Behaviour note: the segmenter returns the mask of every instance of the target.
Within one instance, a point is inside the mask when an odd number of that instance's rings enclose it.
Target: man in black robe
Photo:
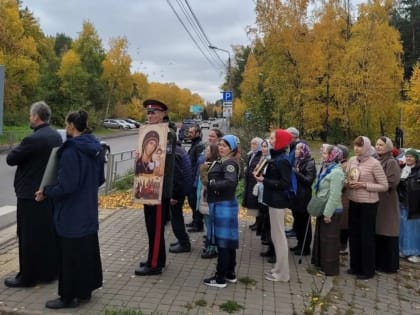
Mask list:
[[[9,166],[17,166],[14,181],[14,186],[17,199],[17,232],[19,243],[19,271],[16,276],[9,277],[4,280],[5,285],[9,287],[31,287],[41,282],[49,282],[57,278],[57,254],[55,233],[53,219],[53,209],[51,200],[47,199],[41,202],[35,201],[35,193],[39,188],[52,148],[62,145],[62,139],[59,133],[50,127],[49,122],[51,115],[51,111],[48,105],[42,101],[31,104],[30,113],[30,126],[33,130],[33,133],[24,138],[20,144],[10,151],[6,158]]]

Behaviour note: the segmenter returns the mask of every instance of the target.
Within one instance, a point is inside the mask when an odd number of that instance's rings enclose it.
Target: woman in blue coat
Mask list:
[[[207,198],[209,209],[209,225],[210,229],[207,234],[208,242],[217,245],[218,254],[218,258],[215,276],[204,279],[204,284],[214,287],[223,288],[227,286],[227,282],[233,283],[237,282],[235,271],[236,261],[236,251],[239,245],[239,236],[238,217],[239,207],[235,194],[239,176],[239,165],[235,157],[238,151],[238,147],[237,138],[232,135],[226,135],[219,141],[218,148],[220,158],[212,163],[208,172]]]
[[[88,301],[91,297],[91,292],[102,286],[102,272],[98,236],[98,188],[104,181],[104,169],[100,143],[90,132],[87,126],[88,114],[84,111],[68,113],[65,125],[68,139],[58,151],[58,176],[56,184],[47,186],[36,193],[36,200],[41,200],[48,197],[53,199],[55,206],[54,220],[59,246],[59,275],[58,292],[59,298],[46,302],[46,308],[56,309],[77,307],[81,301]]]

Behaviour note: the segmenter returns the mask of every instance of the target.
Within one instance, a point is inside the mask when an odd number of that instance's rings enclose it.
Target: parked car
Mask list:
[[[103,125],[105,128],[124,129],[130,129],[135,128],[135,125],[129,123],[121,119],[106,119],[103,121]]]
[[[129,122],[124,119],[116,119],[119,121],[124,124],[128,125],[128,129],[134,129],[136,128],[135,124]]]
[[[191,142],[191,140],[188,132],[190,127],[194,126],[196,123],[194,120],[190,119],[184,119],[179,130],[178,135],[178,139],[182,142]]]
[[[133,119],[124,119],[125,121],[129,123],[134,124],[136,128],[139,128],[140,127],[140,123]]]
[[[210,125],[209,121],[205,120],[203,120],[202,122],[201,120],[200,127],[203,129],[210,129]]]

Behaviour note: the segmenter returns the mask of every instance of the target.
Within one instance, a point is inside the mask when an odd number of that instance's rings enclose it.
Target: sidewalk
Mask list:
[[[191,234],[193,249],[191,253],[173,254],[167,253],[167,270],[160,276],[138,277],[134,275],[134,269],[147,255],[147,241],[143,213],[138,210],[101,210],[100,239],[104,278],[103,287],[94,292],[91,302],[74,309],[52,311],[43,307],[46,301],[56,297],[57,282],[26,289],[12,289],[0,284],[0,314],[102,314],[107,310],[136,310],[146,314],[226,314],[236,305],[243,307],[233,314],[370,314],[420,314],[420,266],[401,260],[401,271],[395,275],[378,274],[373,280],[361,281],[345,273],[348,264],[347,257],[343,258],[340,277],[326,277],[316,273],[310,268],[309,257],[304,257],[302,264],[298,265],[298,257],[289,255],[291,279],[290,283],[275,283],[264,280],[264,272],[272,267],[259,254],[263,249],[259,239],[248,227],[254,219],[248,217],[240,219],[240,247],[237,254],[237,276],[239,280],[237,284],[229,284],[227,288],[220,289],[204,286],[202,279],[214,273],[216,260],[204,260],[200,258],[202,243],[202,233]],[[0,231],[0,272],[1,280],[17,271],[18,265],[18,254],[15,233],[16,226]],[[170,225],[166,225],[166,245],[174,240]],[[295,245],[295,239],[289,239],[289,246]],[[224,312],[223,305],[228,307]]]

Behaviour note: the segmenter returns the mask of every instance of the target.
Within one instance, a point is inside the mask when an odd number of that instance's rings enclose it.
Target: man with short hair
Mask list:
[[[14,181],[14,186],[17,198],[17,229],[19,253],[19,271],[16,276],[6,278],[4,282],[7,287],[32,287],[38,283],[54,281],[57,277],[58,266],[55,231],[53,219],[53,207],[52,202],[49,198],[37,203],[35,199],[35,193],[40,187],[41,181],[52,149],[61,145],[62,141],[60,134],[49,125],[51,114],[51,109],[45,102],[41,101],[32,104],[30,108],[30,126],[34,132],[24,138],[21,143],[8,154],[6,160],[9,166],[17,166]]]
[[[189,157],[186,151],[182,146],[180,141],[178,141],[176,146],[175,157],[174,180],[172,195],[170,202],[170,219],[172,226],[173,232],[177,240],[176,242],[172,243],[169,249],[169,253],[176,253],[191,252],[191,245],[190,240],[185,228],[183,212],[184,197],[190,194],[193,184],[193,176],[190,158]]]
[[[189,128],[189,135],[192,141],[190,149],[188,150],[188,154],[190,158],[193,174],[197,174],[198,165],[198,161],[200,156],[204,150],[205,146],[202,142],[202,137],[201,130],[200,126],[197,124]],[[191,223],[186,226],[190,227],[187,232],[203,232],[203,216],[197,209],[197,183],[198,182],[194,181],[193,186],[191,192],[188,196],[188,202],[192,210],[192,217],[193,219]]]
[[[144,205],[144,213],[149,245],[147,262],[141,262],[135,270],[135,275],[141,276],[156,275],[163,273],[166,262],[166,254],[164,234],[164,228],[166,221],[166,213],[165,209],[169,209],[170,199],[172,196],[174,169],[176,144],[176,132],[172,128],[172,124],[168,121],[166,113],[168,109],[167,105],[157,100],[149,99],[142,103],[147,112],[148,124],[156,124],[166,122],[169,124],[164,172],[162,198],[161,203],[157,205]]]

